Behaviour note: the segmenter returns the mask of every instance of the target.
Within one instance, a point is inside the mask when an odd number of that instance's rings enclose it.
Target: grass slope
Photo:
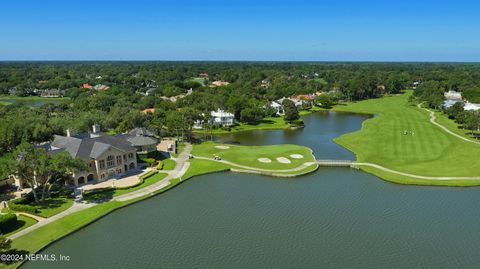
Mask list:
[[[206,160],[197,159],[193,159],[188,161],[191,163],[189,168],[182,178],[182,180],[185,180],[195,176],[211,173],[216,172],[224,171],[232,167],[229,165],[212,161]]]
[[[275,169],[284,170],[298,167],[307,162],[311,162],[316,161],[310,149],[302,146],[284,144],[280,145],[262,146],[249,146],[227,145],[223,145],[230,147],[227,149],[220,149],[215,147],[221,145],[210,142],[206,142],[198,145],[194,145],[192,153],[193,155],[202,157],[213,158],[216,154],[224,160],[240,165],[263,169]],[[292,162],[289,164],[284,164],[277,162],[276,157],[287,157]],[[273,162],[269,163],[262,163],[258,161],[258,158],[268,158]],[[301,159],[294,159],[289,156],[292,154],[300,154],[305,157]]]
[[[334,140],[339,144],[354,152],[359,162],[367,162],[377,164],[398,171],[425,176],[480,176],[480,163],[475,156],[480,156],[480,146],[466,142],[445,132],[430,122],[429,113],[412,105],[407,101],[412,92],[408,91],[404,94],[363,101],[335,107],[334,110],[339,111],[376,114],[379,116],[365,121],[361,130],[356,132],[344,135]],[[395,179],[385,176],[386,172],[380,172],[373,168],[363,169],[385,178],[399,183],[430,184],[428,180],[409,180],[396,177]],[[449,185],[447,181],[434,184]],[[405,135],[405,131],[414,133]]]

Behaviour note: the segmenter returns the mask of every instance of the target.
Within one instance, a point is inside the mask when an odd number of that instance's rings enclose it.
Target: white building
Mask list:
[[[283,116],[285,113],[283,105],[279,104],[278,102],[272,101],[270,105],[270,107],[274,109],[276,114],[276,115],[281,116]]]
[[[211,114],[211,120],[213,125],[224,126],[231,126],[235,124],[235,119],[234,114],[218,109],[217,111],[212,111]]]
[[[278,104],[282,104],[283,106],[283,102],[286,98],[287,99],[291,101],[295,104],[296,107],[301,107],[304,103],[304,101],[302,100],[297,100],[297,99],[282,97],[284,98],[279,99],[276,101]]]
[[[444,93],[445,98],[448,100],[462,100],[462,96],[461,92],[454,91],[450,90],[450,91]]]
[[[470,103],[471,102],[466,102],[464,108],[464,110],[469,111],[476,111],[480,110],[480,104]]]

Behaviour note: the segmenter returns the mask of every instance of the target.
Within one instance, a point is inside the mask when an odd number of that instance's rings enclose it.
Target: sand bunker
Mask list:
[[[264,163],[271,163],[272,161],[268,158],[259,158],[258,161]]]
[[[300,159],[304,158],[304,156],[299,154],[294,154],[290,155],[291,158],[296,159]]]
[[[290,164],[291,162],[290,160],[284,157],[279,157],[275,159],[280,163],[285,164]]]
[[[215,148],[220,149],[228,149],[231,147],[227,146],[215,146]]]

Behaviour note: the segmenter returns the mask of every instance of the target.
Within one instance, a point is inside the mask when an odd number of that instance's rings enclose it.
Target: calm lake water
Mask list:
[[[11,103],[21,103],[25,105],[25,106],[36,107],[40,107],[46,104],[52,103],[53,104],[59,104],[66,101],[58,100],[19,100],[5,99],[1,99],[0,97],[0,102]]]
[[[385,182],[371,175],[356,170],[344,168],[322,168],[316,173],[294,179],[281,179],[255,175],[224,173],[196,177],[166,193],[120,210],[47,248],[43,253],[69,255],[72,261],[66,263],[27,263],[25,268],[460,268],[477,268],[480,263],[480,255],[476,254],[480,246],[480,188],[419,187],[397,185]],[[331,138],[360,128],[364,116],[348,114],[332,114],[325,113],[306,116],[307,129],[296,131],[267,131],[237,134],[217,138],[224,141],[246,144],[295,143],[313,147],[316,157],[334,159],[354,158],[352,154],[331,142]]]

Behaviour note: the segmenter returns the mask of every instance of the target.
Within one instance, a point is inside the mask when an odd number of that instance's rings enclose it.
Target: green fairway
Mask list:
[[[310,149],[302,146],[285,144],[283,145],[259,146],[249,146],[227,145],[216,144],[211,142],[206,142],[198,145],[194,145],[192,153],[195,156],[211,158],[218,156],[223,160],[240,165],[252,167],[260,169],[267,169],[271,170],[275,169],[282,170],[296,168],[307,162],[314,162],[315,160]],[[283,157],[288,159],[291,163],[280,163],[276,158]],[[270,163],[263,163],[258,160],[260,158],[266,158],[270,160]],[[293,155],[298,154],[304,157],[300,159],[293,158],[289,155]],[[222,147],[227,147],[223,149]]]
[[[361,113],[369,113],[379,115],[376,117],[365,121],[361,130],[356,132],[344,135],[334,140],[339,144],[354,152],[357,157],[357,161],[377,164],[396,171],[424,176],[467,177],[480,176],[480,163],[477,158],[480,154],[480,146],[462,140],[442,130],[430,122],[429,113],[411,104],[407,101],[412,92],[408,91],[404,94],[363,101],[335,107],[334,111],[341,111]],[[413,180],[397,176],[389,178],[389,173],[372,168],[364,169],[386,179],[401,183],[429,184],[430,180]],[[447,181],[435,182],[436,185],[452,185]],[[452,125],[446,127],[452,129]]]

